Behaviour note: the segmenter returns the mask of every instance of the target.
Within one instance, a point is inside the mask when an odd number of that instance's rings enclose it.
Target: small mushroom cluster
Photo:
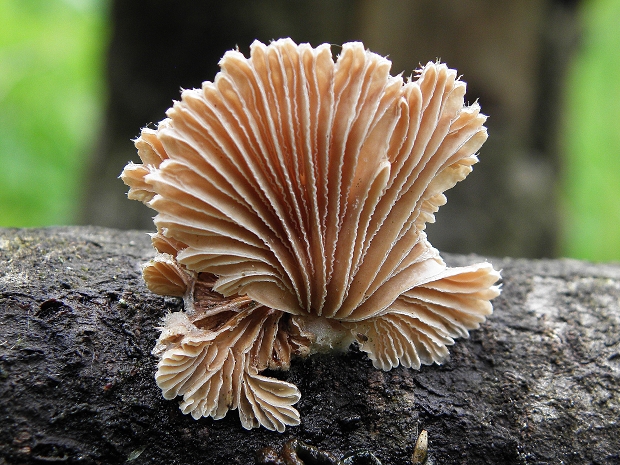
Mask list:
[[[428,62],[412,80],[390,75],[391,62],[356,43],[344,44],[335,62],[328,43],[315,48],[284,38],[267,45],[254,41],[249,59],[236,50],[225,53],[214,82],[204,82],[201,89],[185,90],[155,130],[146,128],[135,142],[142,164],[129,163],[120,176],[130,188],[128,197],[142,201],[157,212],[152,243],[159,254],[143,268],[145,283],[154,293],[184,297],[184,311],[166,316],[154,353],[160,357],[156,380],[167,400],[182,395],[181,410],[195,417],[223,418],[229,410],[238,409],[243,428],[261,427],[280,432],[301,421],[294,405],[301,396],[295,385],[259,374],[266,369],[288,369],[292,357],[348,347],[355,340],[377,368],[388,370],[399,365],[413,368],[444,361],[455,338],[465,337],[493,311],[490,300],[499,294],[499,274],[488,262],[449,269],[424,235],[425,224],[434,221],[434,214],[446,201],[443,192],[465,178],[478,160],[475,154],[488,136],[478,104],[464,106],[465,84],[444,64]]]

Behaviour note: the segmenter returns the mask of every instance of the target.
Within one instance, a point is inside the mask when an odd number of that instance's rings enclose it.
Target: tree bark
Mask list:
[[[373,453],[384,465],[409,464],[418,431],[428,430],[430,462],[437,464],[612,463],[620,462],[620,309],[620,266],[564,260],[491,259],[496,268],[503,268],[503,293],[494,302],[495,312],[481,328],[453,346],[451,360],[441,366],[427,366],[418,371],[400,368],[385,372],[374,369],[366,356],[353,347],[346,353],[325,354],[295,361],[289,371],[277,375],[299,386],[303,396],[297,407],[303,423],[280,434],[263,430],[243,430],[235,411],[222,420],[196,420],[182,414],[176,401],[164,401],[154,379],[157,361],[150,353],[158,336],[157,323],[166,312],[179,310],[180,300],[150,294],[141,278],[140,265],[154,255],[147,233],[90,227],[67,227],[46,229],[0,230],[0,465],[54,462],[97,464],[133,463],[180,464],[254,464],[260,449],[270,447],[277,451],[293,437],[338,457],[357,448]],[[454,265],[476,262],[480,257],[451,256],[446,260]]]

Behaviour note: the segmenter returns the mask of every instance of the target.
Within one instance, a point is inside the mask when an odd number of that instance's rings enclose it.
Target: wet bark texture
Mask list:
[[[620,266],[561,260],[539,261],[506,259],[492,260],[495,266],[503,269],[503,294],[494,301],[495,314],[467,340],[459,340],[452,349],[452,359],[444,365],[384,372],[374,369],[366,356],[353,348],[348,353],[317,356],[295,362],[290,371],[277,375],[299,386],[303,399],[297,404],[303,423],[280,434],[263,430],[243,431],[235,411],[218,421],[203,419],[196,421],[180,412],[176,401],[164,401],[154,381],[157,360],[149,354],[158,335],[158,320],[167,312],[179,309],[179,300],[150,294],[143,284],[139,266],[153,255],[147,233],[88,227],[69,227],[37,230],[0,230],[0,464],[22,464],[54,462],[96,464],[145,463],[168,464],[253,464],[260,449],[269,446],[277,452],[288,439],[297,438],[337,457],[358,448],[371,452],[385,465],[409,464],[418,430],[429,431],[429,462],[437,464],[617,463],[620,459],[619,415],[620,411]],[[455,265],[474,261],[475,257],[453,256],[448,261]]]

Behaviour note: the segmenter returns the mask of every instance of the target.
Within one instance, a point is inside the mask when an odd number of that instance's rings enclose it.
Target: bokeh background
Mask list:
[[[154,127],[183,88],[199,87],[203,80],[213,80],[224,51],[237,47],[247,55],[251,41],[291,37],[297,42],[332,43],[335,56],[341,43],[359,39],[372,51],[389,56],[393,63],[392,74],[410,75],[419,65],[438,58],[457,70],[468,84],[467,101],[478,101],[488,116],[489,139],[480,152],[480,162],[467,180],[448,192],[449,203],[437,213],[438,222],[428,229],[430,241],[442,251],[500,256],[544,257],[567,256],[598,261],[620,261],[620,0],[561,1],[557,0],[466,1],[448,0],[218,0],[0,0],[0,226],[15,227],[79,224],[153,230],[152,211],[137,202],[126,200],[127,187],[117,178],[127,161],[138,161],[132,141],[144,126]]]

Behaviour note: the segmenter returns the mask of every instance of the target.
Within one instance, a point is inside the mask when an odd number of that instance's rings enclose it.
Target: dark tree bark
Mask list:
[[[366,356],[353,348],[346,353],[323,355],[295,361],[290,371],[277,375],[298,385],[303,395],[297,406],[303,423],[280,434],[262,430],[243,431],[235,411],[222,420],[203,419],[196,421],[180,412],[176,401],[165,401],[155,383],[156,360],[150,353],[158,334],[156,327],[163,314],[180,308],[178,299],[156,296],[145,290],[139,266],[153,255],[148,236],[143,232],[70,227],[38,230],[0,230],[0,464],[64,463],[253,464],[258,450],[270,445],[277,451],[287,439],[296,438],[338,457],[350,450],[363,449],[372,452],[385,465],[409,464],[418,430],[428,430],[430,460],[436,464],[619,463],[620,455],[618,419],[620,412],[620,266],[568,261],[492,260],[495,266],[503,269],[503,294],[494,301],[495,311],[486,324],[453,346],[451,360],[442,366],[427,366],[418,371],[400,368],[387,372],[375,370]],[[453,256],[452,265],[475,261],[475,257]]]

